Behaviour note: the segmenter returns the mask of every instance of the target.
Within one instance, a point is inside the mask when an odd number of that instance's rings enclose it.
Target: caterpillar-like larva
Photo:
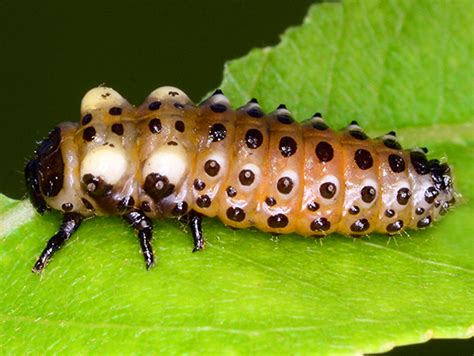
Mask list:
[[[341,132],[330,129],[319,113],[298,125],[283,104],[267,116],[254,99],[234,112],[225,96],[218,90],[200,105],[196,107],[184,92],[174,87],[163,87],[153,91],[139,107],[135,108],[113,89],[100,86],[89,91],[82,100],[80,124],[67,122],[59,124],[39,146],[24,170],[32,203],[41,214],[50,208],[64,212],[63,221],[57,234],[52,237],[33,268],[35,272],[41,271],[52,255],[79,226],[84,218],[96,215],[121,215],[137,231],[147,268],[153,264],[154,258],[151,242],[153,228],[151,218],[182,217],[190,225],[196,250],[202,249],[201,216],[218,217],[224,224],[237,228],[255,227],[266,232],[285,234],[293,232],[306,236],[323,236],[335,232],[356,237],[375,232],[397,234],[407,228],[415,229],[427,227],[455,202],[449,166],[436,160],[427,161],[425,149],[402,150],[393,131],[372,141],[354,121]]]

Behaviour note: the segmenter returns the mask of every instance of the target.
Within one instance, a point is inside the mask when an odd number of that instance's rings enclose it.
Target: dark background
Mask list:
[[[199,101],[205,94],[220,84],[225,61],[243,56],[252,48],[275,45],[281,33],[289,26],[300,24],[312,1],[302,0],[289,2],[261,1],[185,1],[88,1],[72,2],[60,0],[42,1],[8,1],[0,0],[0,94],[1,116],[0,163],[0,192],[15,198],[21,198],[25,192],[23,181],[23,167],[38,141],[59,121],[78,121],[80,99],[88,89],[103,83],[116,89],[132,103],[139,104],[150,91],[162,85],[172,85],[181,88],[195,101]],[[400,347],[387,354],[394,355],[473,355],[474,344],[472,340],[434,340],[422,345]]]

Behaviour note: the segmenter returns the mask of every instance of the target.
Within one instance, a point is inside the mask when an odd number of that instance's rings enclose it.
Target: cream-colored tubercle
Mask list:
[[[118,107],[127,109],[131,109],[132,105],[116,91],[114,89],[107,87],[99,86],[88,91],[84,96],[81,103],[81,113],[84,114],[95,110],[102,109],[109,109],[112,107]]]
[[[163,146],[155,150],[146,161],[143,168],[143,177],[147,177],[150,173],[156,173],[167,177],[170,183],[176,185],[180,184],[185,176],[189,165],[187,153],[181,145],[176,146]]]
[[[125,151],[121,148],[117,147],[104,146],[100,146],[87,153],[81,164],[81,177],[87,174],[91,174],[96,177],[102,177],[106,183],[113,185],[120,180],[127,170],[128,165]]]

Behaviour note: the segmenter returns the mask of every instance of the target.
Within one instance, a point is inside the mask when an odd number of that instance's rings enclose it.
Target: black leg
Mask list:
[[[61,224],[59,230],[54,236],[49,239],[45,248],[38,259],[33,268],[32,271],[38,273],[44,269],[48,262],[56,251],[60,249],[63,245],[79,227],[83,219],[83,215],[76,213],[65,213]]]
[[[145,260],[146,268],[150,269],[154,263],[154,255],[151,243],[153,231],[153,226],[151,221],[142,211],[138,210],[134,210],[122,216],[132,227],[138,231],[138,237],[141,249]]]
[[[202,232],[201,224],[202,220],[202,215],[193,210],[189,212],[188,217],[188,222],[189,226],[191,229],[194,242],[194,247],[193,252],[195,252],[203,249],[204,245],[204,240]]]

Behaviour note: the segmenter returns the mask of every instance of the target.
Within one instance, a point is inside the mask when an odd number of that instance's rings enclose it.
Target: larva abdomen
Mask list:
[[[424,149],[402,150],[393,132],[375,140],[369,139],[354,120],[341,132],[330,129],[319,113],[299,125],[283,104],[266,116],[255,99],[234,111],[226,97],[218,90],[197,108],[181,90],[171,87],[163,87],[152,92],[140,107],[135,108],[111,88],[99,87],[88,92],[82,101],[80,126],[69,123],[60,124],[40,146],[25,171],[31,199],[41,213],[48,207],[65,212],[63,226],[78,226],[82,218],[97,215],[122,215],[138,232],[148,267],[154,262],[150,244],[152,225],[150,218],[185,217],[191,224],[196,248],[201,249],[203,241],[200,230],[201,215],[219,217],[225,224],[238,228],[254,226],[263,231],[275,233],[296,233],[306,236],[325,236],[335,231],[356,237],[375,232],[396,234],[408,228],[422,228],[427,226],[455,202],[449,166],[436,160],[427,161]],[[44,252],[35,269],[42,270],[50,255]]]

